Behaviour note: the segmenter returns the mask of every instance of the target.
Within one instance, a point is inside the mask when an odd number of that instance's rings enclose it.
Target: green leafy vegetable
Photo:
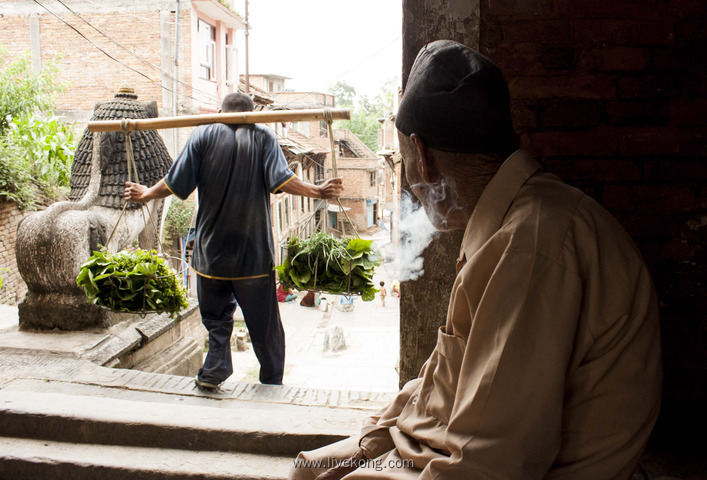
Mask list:
[[[148,251],[138,249],[135,253],[128,252],[110,253],[104,248],[99,251],[94,251],[92,256],[80,267],[80,272],[77,278],[77,284],[84,289],[89,302],[116,311],[140,313],[147,311],[168,312],[173,319],[181,310],[188,307],[185,290],[178,280],[176,274],[154,250]]]
[[[381,255],[371,249],[372,240],[353,239],[349,240],[339,239],[322,232],[318,232],[305,241],[294,237],[289,243],[287,256],[283,264],[276,267],[280,282],[287,288],[296,288],[300,290],[316,290],[334,294],[349,293],[361,295],[363,301],[375,300],[376,289],[373,280],[374,268],[382,263]]]

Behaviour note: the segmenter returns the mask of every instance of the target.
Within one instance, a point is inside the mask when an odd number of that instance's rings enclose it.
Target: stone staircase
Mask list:
[[[44,352],[4,349],[0,358],[0,479],[106,479],[285,479],[298,451],[316,448],[357,433],[363,416],[387,403],[392,394],[309,389],[297,387],[226,383],[218,392],[206,393],[194,387],[192,378],[103,367],[82,359]]]

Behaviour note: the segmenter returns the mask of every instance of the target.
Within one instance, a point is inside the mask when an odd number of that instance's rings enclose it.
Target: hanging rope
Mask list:
[[[133,172],[135,178],[134,183],[139,183],[139,177],[134,158],[134,154],[130,132],[130,120],[123,117],[120,121],[121,130],[125,137],[126,162],[127,164],[128,182],[133,182]],[[146,229],[148,226],[148,218],[150,223],[154,228],[157,241],[158,251],[159,255],[163,253],[163,248],[161,242],[159,229],[147,205],[141,203],[141,211]],[[124,200],[124,205],[107,241],[105,246],[109,245],[125,212],[128,202]],[[145,216],[145,209],[147,212],[147,219]]]
[[[323,114],[325,121],[327,124],[328,134],[330,141],[332,164],[332,171],[333,177],[338,177],[338,172],[336,160],[335,142],[333,132],[333,118],[331,110],[325,109]],[[356,237],[360,239],[360,237],[355,226],[349,217],[346,211],[342,205],[339,198],[336,198],[337,203],[341,212],[343,212],[347,220],[353,229]],[[346,235],[344,229],[344,224],[342,221],[342,234]]]

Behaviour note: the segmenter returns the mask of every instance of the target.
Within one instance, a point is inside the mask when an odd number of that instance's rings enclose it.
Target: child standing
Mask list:
[[[385,283],[386,282],[382,281],[380,283],[380,290],[379,292],[381,300],[382,306],[385,307],[385,298],[387,294],[387,292],[385,288]]]

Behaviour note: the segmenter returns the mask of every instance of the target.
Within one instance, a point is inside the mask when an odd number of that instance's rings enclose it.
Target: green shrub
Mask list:
[[[188,200],[183,201],[173,197],[165,221],[163,233],[163,240],[169,242],[177,238],[185,237],[188,233],[191,223],[192,217],[194,210],[194,203]]]
[[[29,54],[25,53],[9,62],[6,49],[0,45],[0,196],[17,203],[21,209],[31,208],[37,203],[58,200],[68,190],[72,160],[78,139],[72,126],[64,123],[57,117],[52,116],[57,95],[67,89],[67,84],[57,81],[58,73],[57,59],[48,62],[39,74],[33,74]],[[34,186],[39,187],[41,194],[37,196]]]
[[[5,139],[0,137],[0,197],[13,202],[22,210],[33,208],[35,204],[36,198],[32,177],[26,164],[23,159],[21,150],[15,145],[6,143]]]
[[[122,251],[117,253],[111,253],[103,249],[95,252],[80,268],[80,272],[77,278],[77,285],[84,288],[89,303],[98,305],[116,311],[136,313],[144,313],[148,311],[167,312],[174,319],[179,312],[188,307],[186,292],[178,278],[178,274],[169,267],[163,258],[155,250],[147,251],[139,249],[135,252]]]
[[[373,281],[375,267],[381,264],[382,258],[376,251],[372,250],[372,240],[352,239],[348,240],[336,238],[323,232],[317,232],[312,237],[305,239],[292,238],[288,246],[287,255],[283,264],[275,267],[279,280],[286,289],[292,287],[302,290],[316,290],[334,294],[349,293],[361,295],[364,302],[374,300],[377,290]]]
[[[0,134],[6,129],[10,119],[39,111],[44,112],[54,112],[57,95],[64,92],[68,89],[68,83],[56,80],[59,78],[58,57],[46,63],[39,74],[33,74],[30,54],[26,52],[9,61],[6,48],[0,44]]]
[[[24,115],[9,122],[4,137],[6,144],[13,146],[12,150],[16,155],[14,161],[29,174],[32,180],[42,191],[48,200],[55,200],[68,190],[71,172],[71,167],[77,142],[77,137],[72,126],[63,122],[57,117],[43,119],[34,115]]]

